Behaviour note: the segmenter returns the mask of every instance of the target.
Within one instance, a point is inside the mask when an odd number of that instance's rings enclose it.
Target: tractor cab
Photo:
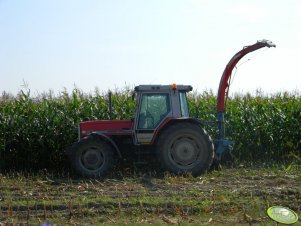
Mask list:
[[[192,86],[186,85],[179,85],[174,84],[170,85],[141,85],[135,87],[135,91],[137,96],[136,101],[136,113],[134,121],[135,139],[136,144],[149,144],[153,143],[153,139],[155,134],[160,130],[160,128],[171,120],[176,119],[189,117],[189,113],[186,93],[192,90]]]

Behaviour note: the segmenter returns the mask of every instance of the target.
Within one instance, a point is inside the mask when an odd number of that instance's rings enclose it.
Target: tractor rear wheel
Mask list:
[[[199,126],[195,124],[189,123],[179,123],[168,127],[160,136],[157,145],[157,150],[158,158],[161,164],[164,169],[176,174],[191,173],[194,177],[200,174],[206,170],[211,166],[214,156],[214,150],[213,143],[211,139],[205,131]]]
[[[74,169],[79,174],[85,177],[101,177],[106,175],[111,169],[114,164],[114,149],[108,144],[102,140],[95,137],[85,137],[78,142],[73,145],[70,151],[69,156]]]

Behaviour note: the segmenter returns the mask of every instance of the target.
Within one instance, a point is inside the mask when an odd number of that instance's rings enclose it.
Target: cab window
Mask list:
[[[181,116],[184,117],[189,117],[189,112],[187,100],[186,92],[182,92],[178,93],[180,94],[179,96],[180,100]]]
[[[170,111],[170,106],[169,95],[167,94],[142,94],[139,115],[138,125],[138,129],[153,129],[157,127],[163,119],[167,116]]]

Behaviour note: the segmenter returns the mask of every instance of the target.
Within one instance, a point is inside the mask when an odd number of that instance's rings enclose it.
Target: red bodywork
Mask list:
[[[90,135],[93,132],[100,132],[106,135],[130,135],[132,134],[133,122],[132,120],[98,120],[96,121],[89,121],[81,122],[80,125],[80,138]]]

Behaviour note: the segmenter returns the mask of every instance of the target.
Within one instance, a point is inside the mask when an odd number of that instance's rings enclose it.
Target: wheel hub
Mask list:
[[[104,159],[102,153],[97,150],[97,148],[90,148],[85,151],[82,156],[82,163],[85,168],[90,170],[94,170],[99,169],[102,165],[104,161]]]
[[[197,159],[199,155],[199,150],[196,144],[192,139],[186,138],[180,138],[180,139],[174,142],[170,149],[171,158],[178,164],[184,166],[190,165],[194,163]]]

